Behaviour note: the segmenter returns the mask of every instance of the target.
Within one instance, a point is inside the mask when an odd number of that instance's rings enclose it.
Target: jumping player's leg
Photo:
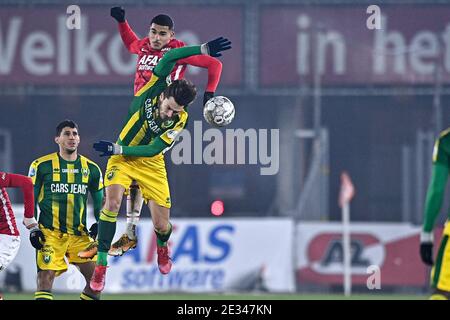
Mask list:
[[[135,230],[140,218],[140,216],[144,200],[143,201],[142,193],[139,188],[139,187],[134,180],[130,187],[130,191],[127,197],[127,226],[126,233],[130,239],[136,239],[136,234]]]
[[[121,185],[117,184],[111,184],[106,187],[106,199],[104,207],[100,214],[98,231],[98,250],[97,261],[95,269],[89,284],[92,291],[99,293],[104,289],[105,283],[108,251],[115,233],[117,218],[125,188]]]
[[[151,200],[148,203],[149,209],[150,209],[155,232],[157,237],[157,243],[158,265],[159,269],[162,274],[166,274],[170,272],[172,265],[168,244],[169,239],[172,231],[172,226],[169,220],[170,216],[170,209],[166,207],[162,206],[158,204],[155,201]]]
[[[125,188],[121,185],[117,184],[113,184],[106,187],[106,199],[104,207],[101,212],[99,220],[98,247],[98,254],[97,265],[107,266],[107,254],[110,247],[113,238],[115,233],[116,227],[117,218]]]
[[[143,199],[142,194],[136,181],[133,181],[130,187],[128,196],[127,197],[127,224],[126,231],[117,241],[113,243],[108,253],[113,256],[118,256],[122,255],[130,249],[134,249],[137,245],[138,240],[136,233],[136,227],[139,222],[140,216],[141,211],[143,203]]]

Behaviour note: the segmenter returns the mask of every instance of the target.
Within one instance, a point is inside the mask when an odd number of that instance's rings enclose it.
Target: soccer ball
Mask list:
[[[233,104],[227,97],[223,96],[215,96],[207,101],[204,107],[203,112],[204,117],[206,121],[211,125],[215,127],[221,127],[226,126],[230,124],[234,118],[235,114],[235,109]]]

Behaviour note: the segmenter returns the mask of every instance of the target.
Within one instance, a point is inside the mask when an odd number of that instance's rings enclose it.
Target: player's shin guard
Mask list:
[[[98,295],[86,294],[88,293],[82,292],[80,295],[80,300],[100,300],[100,296]]]
[[[172,232],[172,225],[169,221],[168,226],[168,230],[164,232],[161,232],[155,229],[155,231],[157,238],[157,245],[160,246],[166,246]]]
[[[44,290],[40,290],[42,291],[36,291],[34,295],[35,300],[53,300],[53,295],[50,291]]]
[[[99,220],[98,244],[98,255],[97,264],[105,266],[107,265],[107,259],[106,261],[108,251],[110,247],[116,230],[117,212],[114,212],[103,209],[101,212]]]

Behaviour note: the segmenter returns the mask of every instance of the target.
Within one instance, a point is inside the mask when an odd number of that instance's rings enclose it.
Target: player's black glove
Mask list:
[[[100,140],[99,142],[93,144],[93,148],[97,151],[100,152],[104,152],[99,156],[106,156],[117,155],[122,154],[122,147],[119,145],[109,141]]]
[[[433,238],[432,233],[427,233],[423,232],[421,233],[420,242],[420,255],[423,262],[424,263],[431,266],[434,264],[433,259]]]
[[[37,227],[32,227],[34,228],[30,229],[30,241],[33,247],[38,250],[42,249],[44,245],[45,241],[45,237],[42,231]]]
[[[91,238],[95,240],[97,238],[98,232],[98,223],[96,222],[92,224],[89,230],[89,235]]]
[[[231,42],[226,38],[220,37],[201,45],[201,50],[203,54],[207,54],[213,57],[220,57],[222,54],[219,52],[231,49]]]
[[[214,92],[205,92],[204,94],[203,101],[203,105],[205,105],[208,100],[214,97]]]
[[[111,16],[120,23],[123,22],[125,22],[125,10],[122,8],[124,7],[112,7],[110,13]]]

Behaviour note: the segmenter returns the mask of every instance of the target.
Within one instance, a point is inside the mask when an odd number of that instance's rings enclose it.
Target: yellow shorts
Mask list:
[[[450,223],[448,220],[443,232],[443,235],[438,253],[435,263],[431,273],[431,283],[434,288],[445,291],[450,292],[450,229]]]
[[[56,271],[56,277],[68,270],[68,263],[74,264],[75,263],[83,263],[91,261],[96,262],[97,256],[91,259],[82,259],[77,256],[78,252],[84,250],[92,241],[88,235],[78,236],[62,232],[58,230],[51,230],[40,226],[41,231],[44,233],[45,239],[45,244],[43,248],[37,252],[37,265],[39,270],[51,270]]]
[[[144,200],[152,200],[162,207],[171,208],[171,202],[170,193],[164,159],[163,155],[159,155],[151,158],[145,157],[135,157],[113,156],[109,159],[105,175],[105,186],[117,184],[123,186],[127,191],[134,179],[137,182],[142,193]]]

